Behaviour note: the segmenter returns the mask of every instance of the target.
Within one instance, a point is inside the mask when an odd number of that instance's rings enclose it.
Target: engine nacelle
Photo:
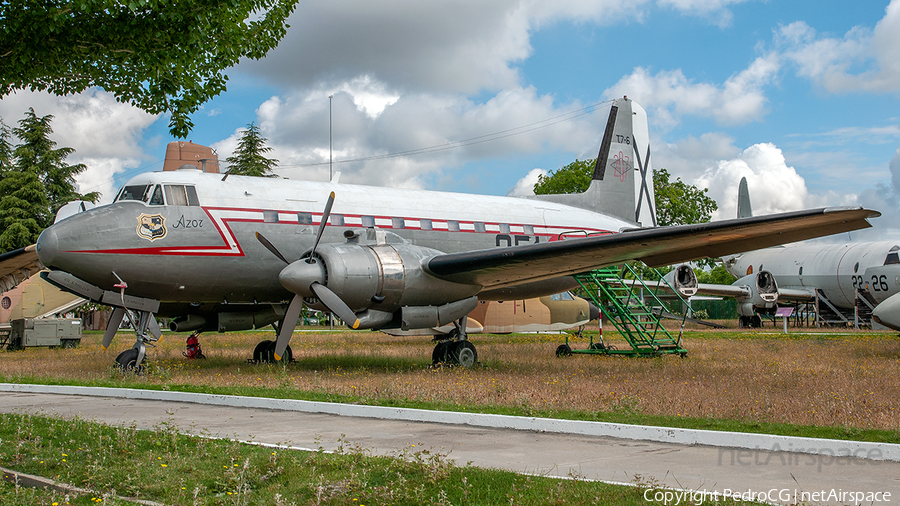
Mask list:
[[[169,329],[177,332],[203,331],[226,332],[259,329],[278,321],[284,316],[284,311],[271,306],[266,308],[248,311],[232,311],[204,314],[190,314],[170,320]]]
[[[742,316],[752,316],[757,313],[762,312],[776,307],[779,295],[776,281],[774,276],[768,271],[762,270],[756,273],[748,275],[734,282],[732,286],[738,286],[745,287],[749,292],[748,296],[739,297],[735,297],[738,303],[738,313]]]
[[[416,329],[424,322],[443,321],[448,313],[460,318],[466,314],[457,315],[456,306],[444,306],[471,298],[480,290],[480,286],[448,282],[428,274],[423,268],[426,261],[442,252],[429,248],[406,244],[365,244],[350,241],[342,244],[327,244],[319,246],[315,253],[315,262],[309,263],[306,256],[286,267],[278,278],[287,289],[304,297],[314,297],[311,286],[315,282],[324,285],[341,299],[360,319],[359,328],[377,328],[400,325],[407,321]]]
[[[681,264],[667,274],[663,279],[683,297],[688,298],[696,294],[698,290],[699,286],[696,274],[690,266],[686,264]]]

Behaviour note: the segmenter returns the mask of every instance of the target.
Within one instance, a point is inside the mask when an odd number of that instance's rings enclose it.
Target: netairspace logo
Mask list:
[[[650,503],[657,503],[667,506],[689,505],[700,506],[706,503],[714,503],[720,501],[756,501],[766,503],[783,503],[792,504],[803,503],[836,502],[844,504],[870,504],[891,503],[891,492],[874,492],[852,491],[836,489],[813,491],[807,491],[794,489],[771,489],[763,491],[748,490],[744,491],[738,491],[727,489],[720,491],[694,491],[663,489],[646,489],[643,495],[644,500]]]

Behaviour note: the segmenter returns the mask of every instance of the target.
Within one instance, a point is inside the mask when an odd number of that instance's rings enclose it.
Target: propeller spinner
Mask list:
[[[317,297],[326,307],[340,318],[350,327],[354,329],[359,327],[359,320],[347,304],[336,294],[325,285],[326,274],[324,265],[315,253],[322,236],[336,195],[332,191],[327,201],[312,250],[307,258],[290,262],[258,231],[255,236],[263,246],[288,265],[279,273],[279,280],[284,287],[295,294],[290,303],[276,341],[274,356],[276,360],[280,360],[288,344],[302,309],[303,297]]]

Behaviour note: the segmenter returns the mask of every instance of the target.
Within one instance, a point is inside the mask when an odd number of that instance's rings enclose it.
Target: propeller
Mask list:
[[[107,328],[104,334],[102,345],[103,350],[107,350],[121,323],[124,318],[125,313],[125,309],[121,307],[115,307],[112,312],[109,319]]]
[[[326,203],[314,244],[308,257],[303,261],[290,262],[279,252],[277,248],[260,233],[256,232],[256,237],[262,245],[288,265],[280,272],[279,279],[283,286],[295,294],[289,305],[275,344],[274,357],[279,361],[288,344],[302,309],[304,295],[316,297],[333,313],[354,329],[359,328],[359,321],[352,309],[336,294],[324,284],[325,276],[324,267],[314,254],[323,234],[336,196],[332,191]]]

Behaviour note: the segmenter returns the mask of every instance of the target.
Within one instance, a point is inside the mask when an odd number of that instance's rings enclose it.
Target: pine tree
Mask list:
[[[83,196],[75,191],[75,176],[88,168],[83,164],[69,165],[65,163],[66,158],[74,152],[74,148],[66,147],[55,149],[56,143],[48,137],[53,131],[50,125],[53,115],[38,117],[30,107],[23,119],[19,121],[19,127],[12,130],[13,134],[21,141],[14,151],[17,169],[23,172],[32,172],[37,175],[44,187],[48,201],[48,216],[41,223],[43,227],[50,225],[56,212],[65,204],[74,200],[83,200],[95,202],[99,199],[99,193],[93,192]]]
[[[264,145],[268,139],[261,137],[259,129],[252,121],[242,135],[237,148],[231,157],[225,159],[229,165],[228,174],[264,177],[278,177],[272,172],[277,166],[279,160],[266,158],[263,154],[272,151],[271,147]]]
[[[50,139],[52,115],[38,117],[30,107],[23,119],[19,121],[19,127],[11,129],[0,120],[0,253],[34,244],[41,231],[52,223],[58,209],[72,200],[85,200],[95,202],[100,198],[96,191],[83,196],[75,190],[75,176],[86,169],[84,164],[68,165],[64,160],[75,151],[71,148],[54,149],[57,144]],[[14,148],[10,141],[12,133],[18,138],[19,143]]]

